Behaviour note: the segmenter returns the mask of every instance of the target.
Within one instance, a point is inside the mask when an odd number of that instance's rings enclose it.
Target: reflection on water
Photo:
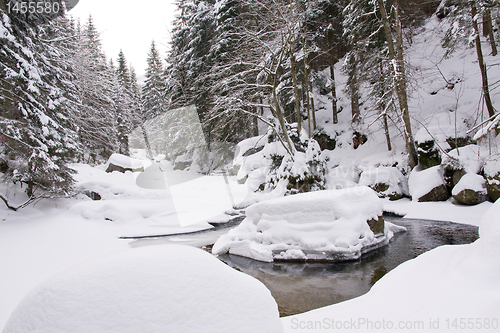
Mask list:
[[[404,219],[396,217],[386,217],[387,221],[406,227],[409,230],[405,233],[398,233],[387,246],[366,254],[359,259],[354,261],[334,263],[307,262],[284,262],[264,263],[247,258],[233,255],[221,255],[217,257],[229,265],[260,280],[270,289],[279,306],[280,315],[285,316],[303,312],[313,309],[351,299],[366,293],[381,277],[401,263],[417,256],[438,246],[448,244],[466,244],[475,241],[478,237],[478,227],[447,222]]]

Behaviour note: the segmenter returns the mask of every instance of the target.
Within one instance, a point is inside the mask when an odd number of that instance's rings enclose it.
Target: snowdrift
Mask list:
[[[268,262],[275,260],[347,260],[359,258],[365,252],[387,244],[395,232],[404,229],[383,221],[382,215],[383,211],[382,202],[374,191],[367,187],[359,186],[345,189],[311,192],[268,200],[253,205],[246,209],[246,219],[238,226],[219,238],[212,248],[214,254],[230,253]]]
[[[93,260],[59,274],[36,287],[20,304],[11,316],[3,333],[27,332],[64,333],[114,332],[119,333],[154,332],[181,332],[185,333],[218,332],[278,333],[283,331],[279,318],[277,306],[268,289],[260,282],[227,266],[206,252],[192,247],[175,245],[162,245],[130,250]]]

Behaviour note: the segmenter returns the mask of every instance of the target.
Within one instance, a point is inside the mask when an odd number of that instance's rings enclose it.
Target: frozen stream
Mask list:
[[[359,260],[338,263],[300,262],[283,262],[265,263],[234,255],[222,255],[217,258],[231,266],[256,278],[265,284],[271,291],[278,304],[281,316],[286,316],[333,304],[357,297],[368,292],[372,285],[385,274],[400,264],[438,246],[448,244],[466,244],[475,241],[478,236],[478,228],[474,226],[438,221],[403,219],[404,218],[385,216],[387,221],[406,227],[408,232],[396,234],[388,245],[363,256]],[[142,239],[131,243],[131,247],[170,243],[183,244],[199,247],[210,247],[219,236],[227,232],[228,228],[186,235],[164,237],[153,239]]]

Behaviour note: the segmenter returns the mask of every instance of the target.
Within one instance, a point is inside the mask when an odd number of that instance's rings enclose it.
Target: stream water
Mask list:
[[[404,219],[399,217],[385,216],[386,221],[406,227],[408,232],[396,234],[387,246],[363,255],[360,259],[351,261],[331,263],[319,262],[284,262],[264,263],[247,258],[228,254],[217,256],[220,260],[232,267],[256,278],[266,285],[276,300],[281,316],[286,316],[299,313],[351,299],[366,293],[380,278],[398,265],[438,246],[445,245],[466,244],[475,241],[478,237],[478,228],[474,226],[438,221]],[[166,237],[154,239],[142,239],[130,244],[134,247],[165,243],[185,244],[200,247],[210,247],[220,235],[226,233],[228,229],[221,229],[212,231],[187,235]]]

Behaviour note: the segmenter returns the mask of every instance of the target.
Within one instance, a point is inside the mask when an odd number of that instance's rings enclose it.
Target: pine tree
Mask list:
[[[212,83],[208,75],[213,63],[210,51],[212,42],[215,35],[214,0],[179,0],[177,4],[180,14],[173,23],[171,46],[167,61],[168,65],[165,71],[166,85],[166,99],[170,108],[176,108],[193,104],[196,106],[207,142],[213,141],[212,134],[213,124],[209,121],[207,116],[212,104],[211,87]]]
[[[117,85],[117,89],[114,100],[116,121],[117,137],[119,144],[119,152],[122,154],[129,155],[128,140],[128,136],[133,129],[134,107],[134,97],[133,86],[129,70],[125,56],[121,49],[118,56],[118,66],[116,70]]]
[[[165,94],[165,83],[163,75],[164,70],[161,58],[154,41],[153,41],[148,55],[147,62],[146,79],[142,88],[142,119],[147,120],[155,117],[166,111],[166,107],[164,98]]]
[[[115,124],[115,106],[112,97],[112,81],[115,74],[109,69],[104,52],[102,50],[100,38],[91,16],[83,28],[77,28],[77,36],[84,35],[78,38],[78,48],[72,61],[80,100],[82,104],[79,113],[79,117],[75,119],[79,128],[79,137],[84,149],[84,153],[95,162],[98,156],[106,158],[114,151],[118,151],[118,145]]]
[[[34,26],[19,16],[9,16],[0,8],[0,30],[4,33],[0,34],[0,58],[2,65],[0,69],[0,106],[2,110],[0,117],[0,132],[2,139],[0,146],[0,158],[8,160],[4,180],[27,184],[26,192],[29,198],[24,206],[38,199],[69,194],[72,190],[74,171],[65,166],[78,151],[75,129],[71,121],[71,106],[75,102],[74,87],[71,82],[71,69],[65,59],[68,55],[66,48],[57,42],[58,38],[67,38],[67,21],[57,20]],[[0,197],[12,210],[19,208],[10,206],[6,198]]]

